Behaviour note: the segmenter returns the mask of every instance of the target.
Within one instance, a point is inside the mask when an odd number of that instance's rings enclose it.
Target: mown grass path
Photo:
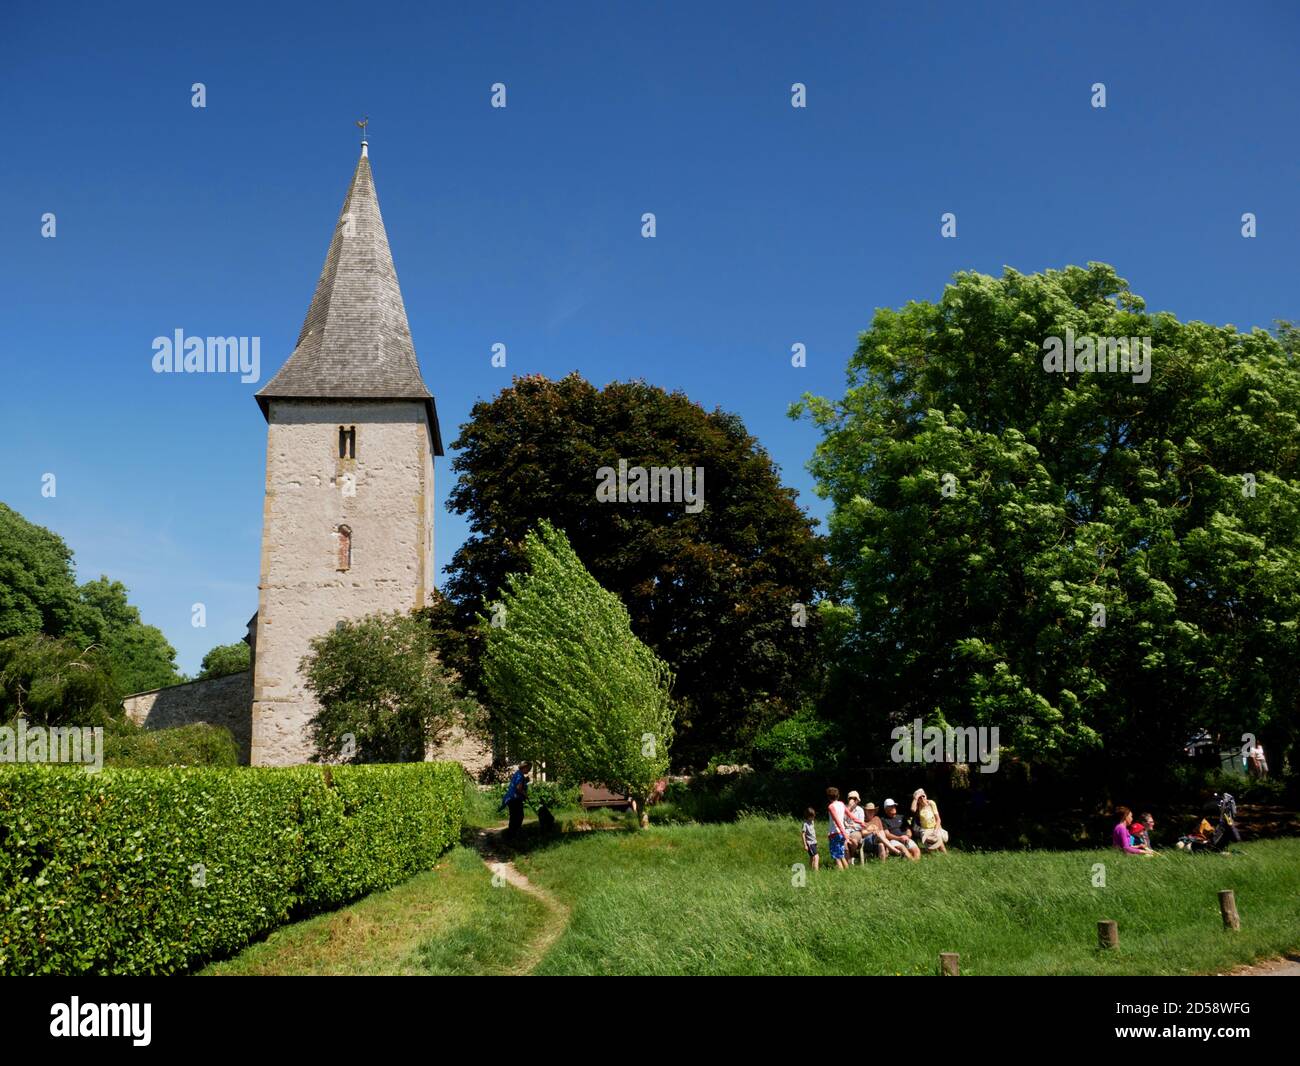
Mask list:
[[[509,857],[503,841],[503,827],[477,829],[473,844],[493,877],[494,886],[503,887],[502,881],[536,899],[547,909],[547,918],[534,934],[526,952],[508,972],[512,975],[524,975],[530,973],[564,932],[569,923],[570,909],[550,892],[536,885],[517,869]]]

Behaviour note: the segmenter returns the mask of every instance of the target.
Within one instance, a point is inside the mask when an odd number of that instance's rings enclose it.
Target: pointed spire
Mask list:
[[[420,374],[404,306],[374,186],[366,144],[363,139],[362,152],[340,214],[317,286],[295,348],[279,372],[256,395],[265,416],[269,399],[419,399],[427,403],[436,454],[443,454],[434,401]]]

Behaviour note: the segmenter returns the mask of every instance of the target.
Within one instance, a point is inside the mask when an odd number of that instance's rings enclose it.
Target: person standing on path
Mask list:
[[[528,776],[531,770],[531,762],[521,762],[512,776],[499,810],[504,807],[509,809],[509,822],[504,835],[508,837],[514,837],[522,826],[524,815],[524,803],[528,790]]]

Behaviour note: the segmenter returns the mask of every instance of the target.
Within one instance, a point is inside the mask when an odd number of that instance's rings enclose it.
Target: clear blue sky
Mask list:
[[[935,297],[957,269],[1036,271],[1095,259],[1113,263],[1155,310],[1246,328],[1300,315],[1296,252],[1300,244],[1300,77],[1297,4],[759,3],[334,4],[46,4],[7,8],[0,37],[0,88],[8,147],[0,156],[0,411],[5,429],[0,499],[70,542],[82,580],[104,573],[125,582],[147,621],[163,628],[190,673],[210,646],[239,639],[257,601],[266,426],[247,386],[234,378],[153,374],[151,339],[172,333],[260,336],[265,382],[296,340],[358,152],[355,119],[370,114],[372,164],[417,350],[450,443],[475,400],[492,396],[515,374],[580,372],[597,384],[636,376],[741,414],[814,514],[825,515],[804,467],[817,434],[784,414],[802,391],[840,392],[847,358],[876,307]],[[435,548],[442,567],[466,534],[462,521],[439,510]],[[958,239],[940,239],[940,214],[958,214]],[[1239,217],[1255,211],[1260,236],[1242,240]],[[508,371],[489,366],[493,343],[508,345]],[[490,85],[506,83],[508,108],[489,108]],[[790,107],[791,83],[807,83],[808,108]],[[789,367],[792,343],[808,345],[808,368]],[[658,215],[658,237],[639,237],[644,211]],[[1107,109],[1090,107],[1092,83],[1106,83]],[[190,626],[192,603],[207,604],[207,629]],[[56,213],[57,238],[40,237],[43,213]],[[191,107],[192,83],[206,84],[207,108]],[[45,472],[57,475],[57,497],[40,496]],[[438,498],[451,486],[442,460]]]

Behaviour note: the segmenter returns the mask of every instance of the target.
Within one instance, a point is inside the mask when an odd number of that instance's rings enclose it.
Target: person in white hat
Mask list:
[[[897,805],[893,799],[887,798],[884,803],[884,816],[882,820],[887,839],[897,843],[903,847],[908,858],[914,861],[920,861],[920,850],[915,840],[912,839],[911,830],[905,818],[897,812]]]

